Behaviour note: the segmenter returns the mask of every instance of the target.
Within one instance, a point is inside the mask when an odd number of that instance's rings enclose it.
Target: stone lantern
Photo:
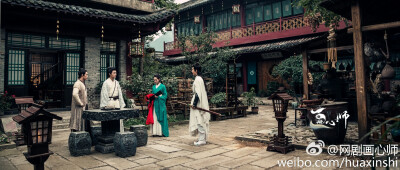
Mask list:
[[[282,123],[286,120],[287,116],[286,114],[287,112],[288,104],[289,100],[290,100],[294,99],[288,94],[281,89],[279,92],[279,90],[273,94],[267,99],[269,99],[273,101],[273,106],[275,114],[275,117],[278,122],[278,135],[275,134],[272,138],[271,142],[272,143],[267,146],[267,151],[277,151],[282,153],[285,154],[289,152],[294,150],[294,146],[290,144],[290,141],[288,141],[292,138],[287,136],[283,133],[283,128],[284,124]]]
[[[49,151],[49,143],[51,143],[52,131],[52,123],[53,119],[61,120],[62,118],[56,115],[46,111],[42,108],[44,107],[36,104],[31,106],[16,116],[13,117],[13,120],[22,125],[23,141],[16,141],[16,143],[22,143],[26,144],[28,148],[28,152],[23,154],[29,162],[34,165],[35,170],[44,170],[44,163],[53,152]]]

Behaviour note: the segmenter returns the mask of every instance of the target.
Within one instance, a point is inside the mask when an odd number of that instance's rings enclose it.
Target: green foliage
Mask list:
[[[302,84],[303,80],[302,65],[302,58],[301,54],[296,56],[292,56],[284,60],[276,66],[273,68],[272,75],[275,76],[279,76],[283,79],[287,81],[290,85],[292,88],[296,84]],[[318,84],[318,82],[322,79],[323,73],[312,73],[313,79],[314,84]],[[309,62],[309,66],[318,65],[321,67],[323,62],[319,62],[311,60]],[[269,91],[271,94],[275,91]]]
[[[15,101],[15,95],[10,95],[6,90],[5,92],[0,94],[0,110],[2,111],[11,109],[11,107]]]
[[[125,108],[131,108],[132,104],[131,100],[127,97],[125,93],[123,93],[123,98],[126,105]]]
[[[99,94],[100,95],[103,83],[104,82],[99,82],[96,86],[95,90],[95,94]]]
[[[217,36],[217,34],[213,32],[206,32],[196,36],[179,36],[178,47],[182,50],[182,54],[187,57],[188,60],[184,63],[182,65],[185,71],[190,73],[192,65],[196,63],[200,64],[202,68],[202,76],[205,77],[212,78],[214,84],[224,84],[225,82],[227,65],[228,61],[235,59],[236,54],[227,47],[221,48],[213,48],[212,45],[215,44],[215,39]],[[192,45],[188,47],[187,43]]]
[[[144,125],[149,126],[145,124],[147,123],[146,122],[147,118],[148,117],[141,116],[138,118],[132,118],[124,120],[124,127],[126,127],[128,128],[133,125]],[[167,115],[167,118],[169,123],[174,122],[180,122],[186,120],[188,120],[188,117],[185,118],[182,113],[179,115]],[[146,116],[147,116],[147,112],[146,111]]]
[[[210,99],[210,101],[211,103],[216,105],[218,107],[222,107],[226,105],[226,101],[227,97],[225,92],[221,92],[216,94]]]
[[[176,95],[178,91],[178,80],[175,78],[178,76],[183,76],[182,70],[182,66],[172,66],[161,63],[152,57],[147,54],[143,59],[143,77],[139,73],[139,67],[132,67],[132,75],[126,79],[128,80],[122,82],[121,85],[124,89],[128,90],[135,95],[142,93],[146,94],[151,92],[152,87],[154,83],[154,75],[159,74],[161,78],[162,83],[166,86],[168,94],[171,95]],[[139,66],[139,59],[137,58],[132,59],[132,64],[135,66]]]
[[[339,15],[320,6],[318,5],[322,2],[326,0],[294,0],[292,4],[292,6],[300,6],[304,8],[305,10],[304,17],[305,15],[305,22],[309,24],[314,31],[315,31],[315,29],[319,27],[320,23],[325,22],[325,26],[327,27],[332,26],[335,28],[339,25],[339,22],[343,20],[346,24],[347,26],[347,20],[344,19]]]
[[[246,92],[242,93],[242,95],[244,98],[244,103],[245,103],[249,106],[255,107],[257,104],[261,104],[259,100],[256,97],[255,89],[253,86],[250,90],[250,92]]]
[[[7,136],[7,135],[0,132],[0,144],[6,143],[10,143],[11,142],[11,138]]]
[[[267,91],[266,96],[270,96],[271,95],[275,92],[276,92],[278,88],[282,86],[280,83],[272,81],[269,81],[267,84]]]
[[[174,9],[178,9],[179,6],[175,3],[174,4],[174,0],[155,0],[154,2],[156,7],[161,8]]]

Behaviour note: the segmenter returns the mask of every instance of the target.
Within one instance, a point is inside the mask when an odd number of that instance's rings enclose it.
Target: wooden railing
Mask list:
[[[298,16],[287,17],[265,22],[259,23],[255,23],[242,27],[236,28],[232,28],[232,27],[227,30],[220,31],[216,32],[217,36],[215,40],[215,43],[228,41],[240,38],[248,37],[250,38],[253,36],[266,35],[272,33],[282,32],[296,29],[306,27],[306,25],[303,19],[303,15],[296,15]],[[178,50],[178,42],[176,41],[164,43],[164,51]]]

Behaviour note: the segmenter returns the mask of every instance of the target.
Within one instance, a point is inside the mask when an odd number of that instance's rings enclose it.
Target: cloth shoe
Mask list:
[[[206,143],[206,141],[197,141],[199,142],[194,142],[195,147],[196,146],[205,145]]]

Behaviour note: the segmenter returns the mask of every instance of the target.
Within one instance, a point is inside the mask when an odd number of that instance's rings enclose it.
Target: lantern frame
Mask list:
[[[144,56],[144,42],[143,44],[139,38],[138,38],[134,40],[133,41],[128,43],[129,49],[129,53],[128,55],[132,57],[139,57]]]
[[[196,24],[200,24],[201,23],[200,20],[200,15],[196,15],[198,16],[194,16],[194,23]]]
[[[235,4],[237,5],[232,5],[232,14],[239,14],[240,12],[240,4]]]

